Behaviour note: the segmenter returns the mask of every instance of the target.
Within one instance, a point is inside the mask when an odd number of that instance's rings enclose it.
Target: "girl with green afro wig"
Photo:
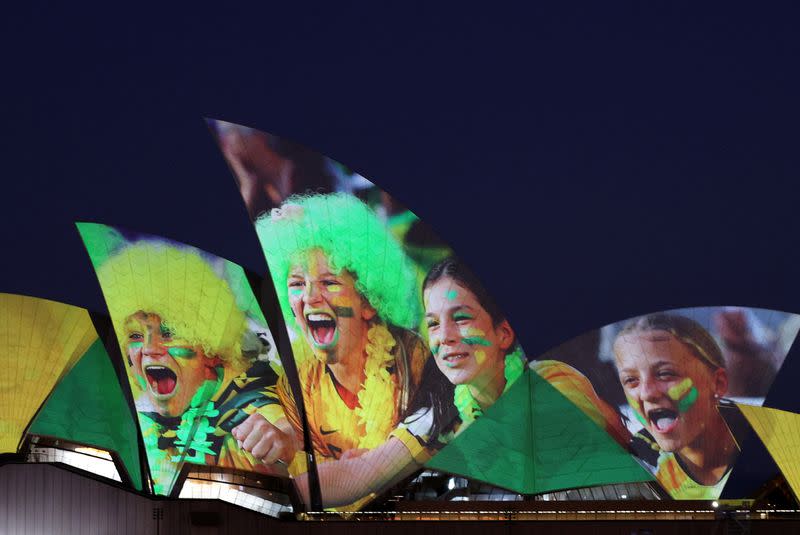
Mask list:
[[[295,265],[303,263],[311,250],[323,251],[333,269],[348,271],[356,280],[356,289],[377,312],[380,319],[389,324],[410,329],[417,325],[419,314],[416,286],[416,270],[400,244],[367,205],[351,195],[335,193],[290,197],[281,207],[262,217],[255,224],[278,295],[283,312],[289,324],[293,323],[286,285],[290,269]]]
[[[190,249],[143,241],[129,245],[103,262],[96,270],[122,349],[128,345],[123,328],[126,319],[139,312],[157,314],[165,324],[182,338],[203,349],[206,355],[218,357],[234,369],[242,370],[248,366],[241,352],[241,341],[247,327],[246,315],[237,305],[236,299],[228,283],[216,273],[200,255]]]

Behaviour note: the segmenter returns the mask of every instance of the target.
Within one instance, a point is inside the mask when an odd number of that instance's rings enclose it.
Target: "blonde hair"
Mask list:
[[[208,357],[217,357],[238,369],[246,368],[246,359],[242,356],[241,341],[247,327],[246,315],[237,305],[236,299],[228,283],[216,273],[200,255],[192,249],[151,242],[139,242],[128,246],[109,258],[96,270],[122,350],[128,345],[124,327],[126,319],[139,312],[155,314],[179,336],[187,340],[196,347],[201,347]]]

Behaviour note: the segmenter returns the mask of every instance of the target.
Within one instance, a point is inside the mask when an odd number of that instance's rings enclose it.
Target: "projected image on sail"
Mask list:
[[[800,317],[782,312],[742,307],[702,307],[649,314],[613,324],[583,335],[551,351],[548,355],[558,356],[587,373],[603,398],[624,413],[632,437],[630,449],[670,496],[677,499],[715,499],[720,496],[742,447],[742,441],[749,427],[737,404],[761,405],[798,332]]]
[[[158,494],[169,494],[184,462],[234,468],[274,475],[284,475],[296,447],[262,451],[260,444],[247,444],[252,451],[247,451],[237,436],[243,429],[249,430],[256,418],[288,429],[274,389],[282,370],[271,334],[244,272],[238,265],[188,246],[165,239],[97,224],[82,223],[78,226],[96,270],[105,297],[122,353],[135,403],[155,490]]]
[[[613,474],[570,468],[572,474],[582,472],[581,481],[637,481],[650,478],[622,448],[630,435],[619,414],[597,397],[589,381],[577,370],[559,361],[529,363],[511,325],[466,265],[412,212],[362,176],[343,165],[279,137],[222,121],[210,121],[256,228],[289,331],[307,418],[303,422],[296,407],[284,402],[283,407],[299,435],[307,424],[317,460],[323,505],[355,509],[424,464],[530,494],[569,482],[533,475],[530,404],[514,404],[513,416],[498,436],[520,438],[497,446],[482,429],[491,424],[493,410],[508,396],[518,401],[532,396],[532,383],[541,380],[555,394],[539,406],[563,415],[562,404],[575,417],[574,432],[552,448],[585,460],[588,451],[608,454],[606,466],[619,470]],[[310,489],[305,465],[289,467],[307,500]],[[494,447],[494,451],[470,456],[464,446],[470,443]],[[512,459],[521,459],[514,470],[506,470]],[[463,437],[480,434],[478,441]]]

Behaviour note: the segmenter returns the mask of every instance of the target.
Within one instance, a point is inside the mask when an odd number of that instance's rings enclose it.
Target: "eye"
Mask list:
[[[621,382],[623,386],[630,387],[635,387],[638,383],[638,378],[633,376],[624,376],[622,377],[621,378]]]
[[[677,375],[673,370],[669,370],[667,369],[665,370],[661,370],[657,372],[657,377],[661,379],[672,379],[678,376]]]
[[[171,339],[174,335],[173,331],[168,327],[164,325],[163,324],[160,328],[160,332],[162,339]]]
[[[474,319],[475,318],[471,315],[467,313],[462,312],[458,312],[453,315],[453,320],[457,322],[458,323],[462,323],[462,324],[470,321]]]
[[[293,279],[288,281],[288,287],[291,288],[301,288],[305,285],[305,281],[303,280],[297,279]]]
[[[129,341],[133,342],[137,342],[145,340],[144,339],[143,334],[139,332],[131,332],[128,336]]]
[[[439,324],[439,322],[431,319],[432,320],[427,320],[426,324],[429,331],[438,328]]]

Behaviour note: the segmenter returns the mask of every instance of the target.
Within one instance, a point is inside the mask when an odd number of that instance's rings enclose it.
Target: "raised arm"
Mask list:
[[[394,483],[410,475],[420,467],[411,452],[401,440],[391,436],[385,443],[357,457],[321,463],[318,467],[323,504],[327,508],[347,505],[372,494],[378,494]],[[309,503],[310,499],[307,474],[303,474],[295,478],[296,485],[305,503]]]

